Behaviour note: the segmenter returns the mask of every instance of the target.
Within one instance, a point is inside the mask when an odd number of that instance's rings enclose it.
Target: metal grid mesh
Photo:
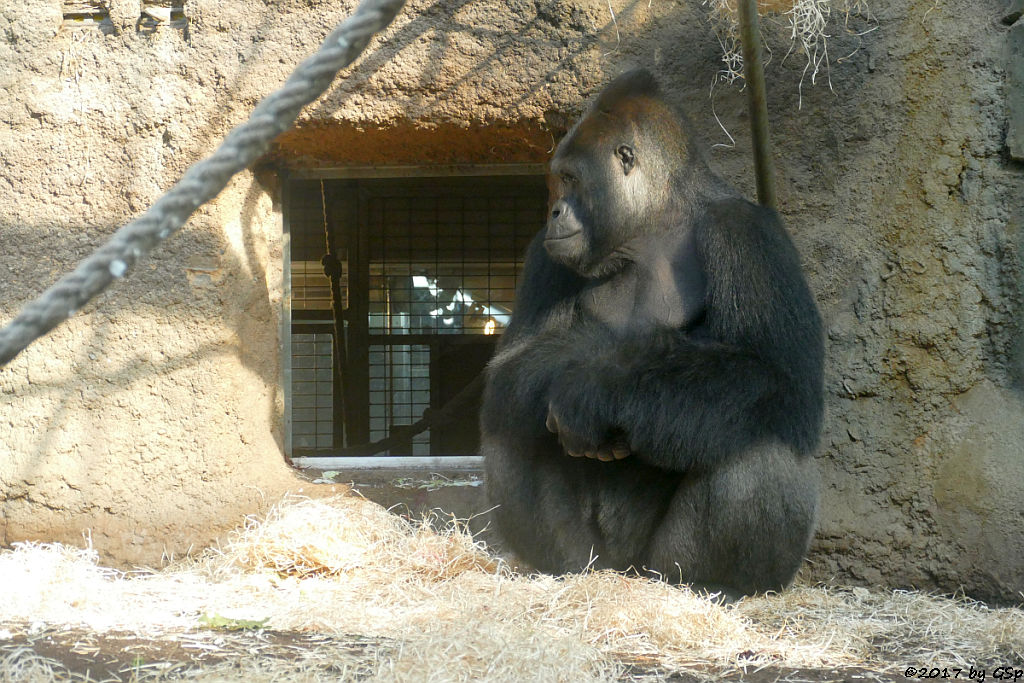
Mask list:
[[[434,402],[443,403],[478,371],[487,357],[480,354],[466,369],[464,346],[449,347],[471,337],[500,334],[509,321],[525,248],[547,214],[544,195],[536,186],[496,179],[467,178],[438,181],[436,186],[414,181],[324,181],[324,195],[319,181],[293,181],[289,209],[293,326],[293,448],[325,451],[342,445],[340,417],[334,402],[325,401],[340,385],[331,374],[333,337],[330,286],[319,260],[325,250],[325,218],[331,215],[331,226],[341,244],[343,309],[365,310],[369,387],[364,404],[370,442],[387,437],[393,427],[415,423]],[[431,433],[427,430],[392,455],[431,455]],[[332,213],[320,197],[358,200],[358,211]],[[344,244],[353,247],[364,238],[363,262],[349,260]],[[308,339],[321,342],[313,347],[314,358],[301,357]],[[349,288],[360,281],[359,267],[369,285],[364,293]],[[437,433],[437,442],[453,443],[450,435]],[[467,425],[475,431],[476,415],[466,415]],[[359,358],[359,349],[348,348],[348,358]]]
[[[292,263],[299,261],[309,261],[318,264],[325,251],[325,208],[321,194],[320,181],[310,180],[293,180],[289,185],[287,213],[289,218],[289,247]],[[330,184],[325,183],[325,189]]]
[[[371,345],[369,350],[370,368],[370,441],[386,438],[392,426],[412,424],[421,418],[430,404],[430,347],[426,345],[395,344],[391,345]],[[403,454],[416,455],[430,455],[430,431],[427,430],[413,437],[412,444],[402,449]]]
[[[330,280],[324,273],[323,267],[319,261],[292,261],[291,268],[291,276],[292,296],[291,303],[293,311],[319,310],[324,311],[331,311],[331,299]],[[343,264],[342,285],[343,309],[347,303],[347,264]]]
[[[370,267],[370,332],[394,335],[419,334],[499,334],[507,324],[514,302],[517,275],[522,252],[543,216],[538,216],[538,202],[533,198],[509,196],[477,197],[444,195],[431,197],[402,197],[372,198],[369,203]]]
[[[292,429],[293,447],[309,449],[328,448],[332,446],[334,438],[333,407],[333,335],[329,333],[292,333]]]

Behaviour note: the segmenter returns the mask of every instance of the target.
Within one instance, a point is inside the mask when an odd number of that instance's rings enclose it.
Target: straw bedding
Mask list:
[[[496,680],[592,681],[655,678],[675,672],[679,680],[698,680],[769,667],[774,671],[863,670],[901,677],[907,667],[1024,667],[1024,609],[1004,609],[913,592],[797,586],[778,595],[756,596],[728,605],[661,583],[603,571],[563,577],[517,574],[455,522],[410,522],[356,496],[321,500],[289,499],[261,520],[252,519],[222,546],[158,571],[120,572],[99,566],[94,550],[42,544],[20,544],[0,555],[0,680],[86,680],[84,662],[108,660],[105,677],[126,680]],[[63,651],[53,643],[71,642]]]

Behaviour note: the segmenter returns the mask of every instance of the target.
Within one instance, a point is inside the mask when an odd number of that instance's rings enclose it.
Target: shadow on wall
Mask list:
[[[351,71],[342,73],[326,97],[307,110],[307,121],[279,136],[270,160],[287,164],[299,158],[305,166],[312,160],[349,164],[404,163],[408,164],[523,163],[546,161],[577,112],[546,112],[544,122],[519,120],[513,123],[465,119],[466,108],[478,114],[487,97],[481,91],[495,87],[495,79],[522,60],[523,41],[548,43],[547,53],[560,55],[542,74],[539,63],[527,73],[532,82],[518,98],[502,106],[504,117],[514,116],[516,107],[535,97],[561,73],[579,74],[572,66],[574,60],[590,57],[595,46],[613,52],[618,46],[606,38],[616,35],[618,22],[629,23],[637,12],[638,2],[632,2],[600,27],[585,9],[573,8],[567,17],[539,14],[525,21],[503,7],[501,17],[493,17],[493,23],[460,19],[462,12],[486,11],[468,0],[452,3],[437,2],[420,12],[378,48],[364,56]],[[342,105],[368,87],[367,82],[399,56],[400,52],[430,34],[430,41],[420,74],[401,77],[401,91],[412,95],[401,103],[409,118],[384,126],[367,126],[352,120],[331,120]],[[490,46],[469,60],[454,46],[469,44]],[[467,93],[473,93],[480,101],[451,106]],[[563,20],[576,37],[559,39],[557,31],[566,31]],[[446,71],[457,71],[464,63],[466,67],[456,79],[446,78]],[[430,124],[429,130],[416,122]]]
[[[254,225],[267,220],[274,189],[272,178],[251,179],[240,196],[239,222],[218,225],[202,212],[181,233],[170,238],[77,315],[28,348],[23,357],[0,369],[0,390],[9,404],[19,406],[0,436],[12,452],[13,471],[2,472],[6,500],[24,496],[37,486],[54,487],[54,469],[71,490],[76,488],[74,472],[111,466],[108,453],[159,450],[160,442],[179,449],[185,462],[206,445],[200,415],[235,410],[243,422],[252,416],[238,406],[215,407],[218,370],[229,358],[251,375],[252,396],[238,395],[239,406],[266,390],[280,392],[278,347],[279,315],[268,287],[267,260],[280,257],[279,250],[269,249]],[[3,320],[13,318],[24,303],[35,297],[109,236],[94,229],[66,263],[52,258],[55,246],[47,243],[48,226],[0,225],[5,244],[17,245],[5,254],[5,264],[16,277],[6,285]],[[60,507],[71,514],[95,507],[94,501],[72,495],[60,497]],[[284,441],[274,396],[266,419],[280,452]],[[196,417],[193,430],[171,417]],[[103,442],[120,438],[130,442],[117,445]],[[81,440],[70,441],[69,430]],[[38,265],[49,262],[45,272]]]
[[[503,71],[502,63],[513,63],[524,59],[517,53],[526,41],[536,42],[536,36],[550,34],[567,26],[579,34],[577,39],[550,39],[546,42],[559,48],[559,58],[541,75],[531,75],[537,85],[526,90],[514,103],[521,104],[532,97],[557,74],[565,72],[570,64],[596,46],[612,51],[617,48],[617,41],[602,40],[602,36],[616,36],[618,22],[627,23],[633,19],[641,2],[635,0],[598,27],[595,15],[582,8],[573,8],[567,16],[546,15],[539,4],[537,15],[525,22],[503,4],[490,8],[494,14],[487,14],[488,8],[479,8],[489,21],[477,16],[473,21],[460,19],[462,11],[477,9],[471,0],[444,2],[440,0],[420,11],[377,49],[364,56],[351,71],[338,80],[325,100],[308,111],[311,119],[327,120],[338,104],[332,93],[344,92],[347,97],[393,60],[402,49],[415,44],[417,38],[433,33],[430,52],[416,83],[408,83],[408,87],[418,86],[419,95],[412,101],[412,108],[422,111],[422,116],[429,117],[431,103],[442,104],[472,83],[475,76],[484,84]],[[472,65],[466,72],[444,87],[437,89],[435,84],[444,80],[443,70],[455,50],[456,38],[464,39],[467,35],[477,38],[476,43],[494,46],[486,55],[472,54]],[[552,2],[549,7],[557,11],[562,5]]]

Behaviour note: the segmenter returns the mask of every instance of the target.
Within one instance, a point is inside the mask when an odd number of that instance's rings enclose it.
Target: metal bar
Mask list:
[[[281,377],[284,400],[284,451],[286,456],[291,457],[293,451],[292,386],[293,373],[292,362],[292,235],[291,223],[292,219],[293,195],[289,175],[284,171],[279,177],[281,192],[282,264],[282,296],[280,329]]]
[[[477,469],[483,467],[483,457],[479,456],[397,456],[375,457],[343,456],[300,456],[291,458],[292,465],[299,468],[334,469],[340,470],[357,469],[392,469],[415,468],[446,470],[453,469]]]
[[[761,204],[773,209],[777,209],[774,165],[772,157],[769,131],[766,90],[762,59],[757,0],[740,0],[738,5],[744,67],[744,76],[747,87],[758,199]]]
[[[350,225],[345,226],[349,261],[349,301],[347,342],[350,346],[347,355],[349,366],[343,370],[347,375],[345,399],[346,411],[345,427],[346,445],[363,444],[370,440],[369,316],[369,293],[370,263],[368,225],[370,218],[368,197],[361,185],[354,185],[348,195],[355,198],[355,221]]]

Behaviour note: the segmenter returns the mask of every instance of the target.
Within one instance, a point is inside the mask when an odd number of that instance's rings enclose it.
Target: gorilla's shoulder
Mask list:
[[[788,251],[791,247],[791,241],[780,216],[775,210],[752,202],[740,196],[734,196],[714,200],[708,203],[697,220],[697,230],[701,237],[701,241],[708,245],[717,244],[734,252],[743,252],[744,248],[767,249],[774,252],[780,249]],[[742,256],[751,256],[748,252]]]
[[[705,220],[720,228],[729,226],[750,227],[781,228],[781,220],[776,210],[752,202],[740,196],[731,196],[710,201],[707,205],[705,211]]]
[[[698,252],[709,273],[711,289],[731,298],[739,292],[746,292],[759,298],[777,295],[790,300],[798,291],[801,302],[805,299],[800,257],[778,213],[774,210],[735,196],[712,201],[705,208],[696,225]]]

